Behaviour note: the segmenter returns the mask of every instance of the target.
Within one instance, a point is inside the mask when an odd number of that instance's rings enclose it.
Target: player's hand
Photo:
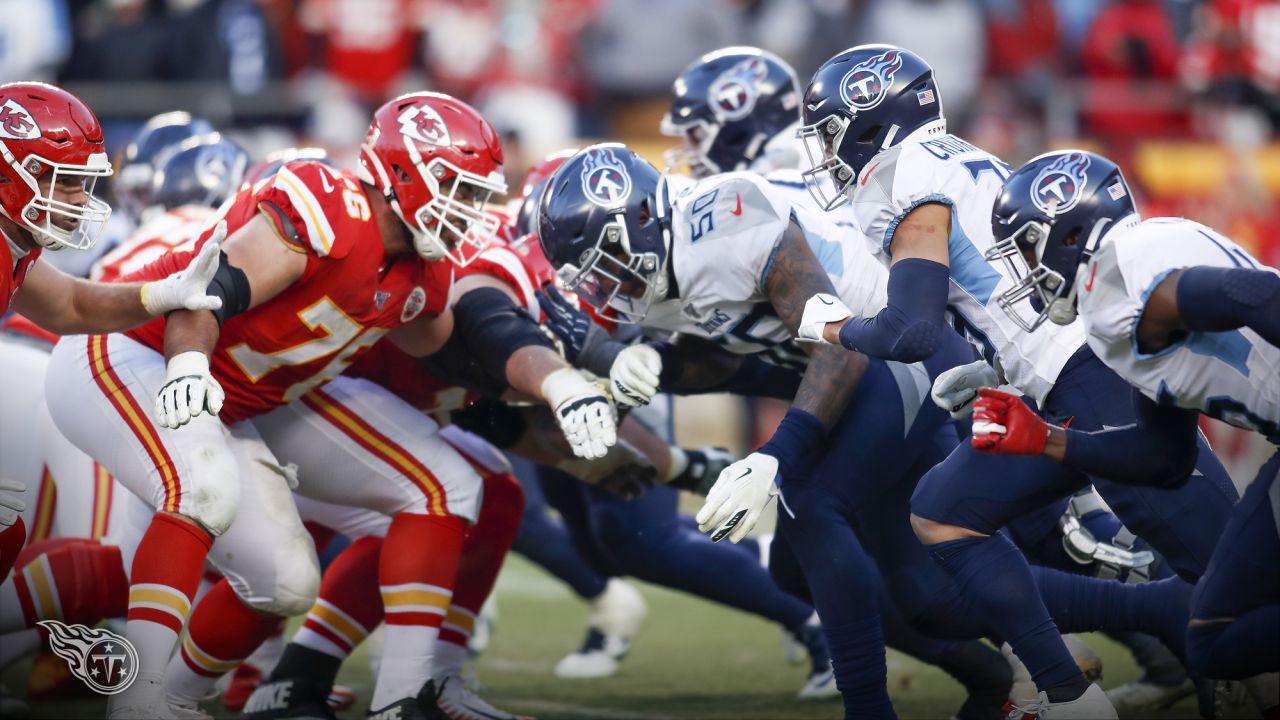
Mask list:
[[[211,374],[208,356],[198,351],[187,351],[174,356],[167,363],[166,383],[161,389],[156,399],[155,410],[158,421],[162,427],[177,429],[206,410],[212,415],[217,415],[222,408],[225,396],[221,387]]]
[[[22,483],[0,477],[0,530],[4,530],[15,524],[20,515],[26,508],[25,502],[18,497],[18,493],[25,493],[27,487]]]
[[[587,313],[574,305],[555,288],[534,291],[545,317],[542,325],[560,339],[566,358],[570,363],[575,363],[585,345],[592,322]]]
[[[615,403],[632,407],[647,405],[658,392],[662,361],[657,351],[650,345],[642,343],[628,346],[620,352],[610,369],[610,386]]]
[[[604,393],[575,370],[568,368],[562,368],[549,374],[542,383],[542,393],[545,400],[552,407],[558,423],[575,455],[588,459],[604,457],[610,447],[617,442],[616,415],[612,404]]]
[[[931,397],[936,405],[949,413],[954,420],[966,419],[973,411],[973,405],[978,393],[978,387],[996,387],[999,383],[996,371],[982,359],[974,362],[952,368],[940,374],[932,384]]]
[[[1020,455],[1040,455],[1044,452],[1049,432],[1049,425],[1028,407],[1019,397],[988,387],[981,387],[974,405],[973,433],[971,441],[974,448],[989,453]]]
[[[207,295],[207,290],[218,268],[221,245],[227,234],[226,221],[219,221],[212,234],[186,268],[162,279],[144,284],[141,289],[141,302],[149,314],[157,316],[176,310],[217,310],[223,305],[220,297]]]
[[[775,457],[757,452],[725,468],[708,494],[705,502],[696,517],[701,532],[710,532],[712,541],[717,542],[728,536],[731,542],[737,543],[745,537],[755,525],[774,497],[780,494],[776,484],[778,463]]]
[[[837,322],[842,322],[853,316],[852,312],[838,297],[825,293],[817,293],[806,302],[800,323],[797,332],[797,339],[803,341],[826,342],[825,331],[828,323]]]

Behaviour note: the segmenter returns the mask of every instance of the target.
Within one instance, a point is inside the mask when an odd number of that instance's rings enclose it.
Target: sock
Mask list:
[[[124,616],[127,608],[128,585],[118,547],[101,545],[98,541],[78,538],[53,538],[32,543],[19,554],[16,573],[0,587],[0,633],[35,627],[39,620],[58,620],[73,624],[95,625],[104,618]]]
[[[1074,700],[1088,688],[1088,684],[1062,640],[1060,634],[1043,602],[1039,602],[1040,592],[1025,559],[1009,539],[1000,533],[984,538],[966,538],[939,543],[928,547],[932,556],[955,580],[961,591],[992,624],[1026,666],[1038,688],[1049,694],[1052,702]]]
[[[286,643],[283,636],[285,625],[285,620],[281,618],[276,627],[260,645],[245,659],[244,663],[258,669],[264,677],[269,674],[279,661]]]
[[[523,491],[514,477],[508,474],[488,474],[484,480],[484,499],[476,523],[468,529],[462,545],[455,590],[440,631],[437,653],[446,652],[448,663],[443,656],[436,659],[433,668],[433,676],[438,677],[449,672],[461,670],[466,648],[474,628],[476,617],[493,588],[506,555],[516,536],[523,512]],[[446,645],[463,649],[461,654],[454,650],[446,650]]]
[[[887,670],[884,653],[884,638],[879,615],[871,615],[844,625],[826,625],[825,629],[832,654],[832,663],[837,685],[843,697],[846,717],[895,717],[887,690]]]
[[[196,704],[207,695],[218,678],[235,668],[279,626],[282,618],[252,609],[239,599],[227,580],[222,579],[196,604],[179,652],[170,660],[166,675],[166,690],[171,697],[185,704]]]
[[[354,650],[383,619],[383,605],[378,590],[379,559],[383,545],[382,538],[368,536],[356,540],[335,558],[324,573],[316,602],[308,613],[302,626],[294,636],[292,643],[335,658],[340,662]],[[280,675],[277,671],[272,677],[296,677],[292,675]]]
[[[430,676],[434,647],[444,615],[450,603],[465,529],[463,520],[455,516],[435,516],[404,512],[394,517],[385,539],[379,565],[379,579],[387,628],[383,655],[371,705],[376,710],[407,697],[415,697]]]
[[[133,644],[139,655],[139,673],[157,677],[163,673],[190,612],[191,600],[200,581],[203,565],[212,541],[206,532],[192,524],[166,513],[157,513],[153,518],[136,551],[132,569],[125,637]]]
[[[1155,635],[1179,658],[1186,658],[1186,631],[1190,613],[1191,586],[1179,577],[1139,584],[1128,584],[1068,573],[1048,568],[1036,567],[1032,570],[1046,607],[1062,632],[1076,632],[1118,630],[1137,630]]]

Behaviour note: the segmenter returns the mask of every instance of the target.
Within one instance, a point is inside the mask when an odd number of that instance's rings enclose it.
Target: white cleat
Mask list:
[[[108,707],[108,719],[113,720],[187,720],[182,716],[176,714],[166,698],[163,674],[139,674],[129,688],[121,693],[110,697]]]
[[[631,585],[615,577],[609,580],[603,593],[591,601],[587,635],[581,647],[557,663],[554,672],[557,677],[579,679],[609,677],[618,671],[620,662],[630,649],[632,640],[644,623],[648,610],[642,595]]]
[[[496,708],[468,689],[460,676],[450,675],[437,678],[440,693],[437,699],[437,707],[451,720],[533,720],[532,717],[513,714]]]
[[[1010,694],[1010,699],[1014,706],[1035,704],[1039,696],[1039,691],[1026,667],[1016,655],[1008,643],[1004,643],[1000,649],[1013,671],[1014,682]],[[1082,640],[1074,634],[1066,634],[1061,637],[1084,676],[1091,682],[1098,682],[1102,677],[1103,666],[1101,658]]]
[[[1035,702],[1022,706],[1014,706],[1005,716],[1005,720],[1104,720],[1119,720],[1115,709],[1100,686],[1093,682],[1085,693],[1075,700],[1066,702],[1052,703],[1048,701],[1046,693],[1041,692]]]
[[[833,669],[829,667],[825,671],[812,674],[798,693],[797,698],[803,700],[816,700],[840,697],[840,692],[836,684]]]
[[[1189,679],[1185,679],[1182,683],[1174,685],[1165,685],[1149,682],[1138,681],[1127,683],[1107,691],[1107,695],[1118,712],[1124,714],[1166,709],[1184,698],[1196,694],[1195,684]]]

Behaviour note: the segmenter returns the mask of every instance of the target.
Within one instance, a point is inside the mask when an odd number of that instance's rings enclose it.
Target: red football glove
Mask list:
[[[1032,411],[1019,397],[988,387],[979,388],[979,396],[974,405],[972,444],[975,449],[990,453],[1024,455],[1041,455],[1045,448],[1049,430],[1047,423]]]

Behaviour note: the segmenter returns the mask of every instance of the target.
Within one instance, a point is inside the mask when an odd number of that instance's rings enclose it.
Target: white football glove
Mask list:
[[[979,387],[998,387],[1000,382],[996,371],[982,359],[971,363],[952,368],[940,374],[932,384],[931,397],[937,406],[950,413],[951,417],[956,420],[965,419],[972,414]]]
[[[198,351],[187,351],[174,356],[167,363],[166,382],[156,397],[155,410],[160,426],[176,430],[206,410],[212,415],[217,415],[222,408],[225,396],[221,387],[211,374],[208,356]]]
[[[27,487],[22,483],[6,479],[0,477],[0,530],[4,530],[15,524],[19,516],[26,508],[25,502],[18,497],[17,493],[25,493]]]
[[[852,311],[838,298],[832,295],[824,293],[817,293],[806,302],[797,333],[798,340],[817,342],[825,342],[824,331],[827,324],[831,322],[841,322],[853,316]]]
[[[775,457],[757,451],[723,469],[696,517],[700,531],[711,533],[711,538],[715,543],[727,536],[731,542],[737,543],[745,537],[755,525],[774,497],[780,495],[776,482],[778,463]]]
[[[543,397],[552,408],[559,425],[576,456],[589,459],[604,457],[610,447],[617,442],[616,418],[613,406],[606,395],[577,371],[569,368],[562,368],[549,374],[544,380],[541,387]]]
[[[617,356],[610,369],[610,385],[614,401],[619,404],[634,407],[647,405],[658,391],[659,378],[662,368],[662,361],[657,351],[651,346],[642,343],[625,347]]]
[[[227,230],[225,221],[219,221],[212,234],[186,268],[162,279],[144,284],[141,289],[141,301],[145,309],[153,316],[158,316],[174,310],[216,310],[222,307],[222,298],[207,295],[207,289],[218,268],[221,243],[226,237]]]

